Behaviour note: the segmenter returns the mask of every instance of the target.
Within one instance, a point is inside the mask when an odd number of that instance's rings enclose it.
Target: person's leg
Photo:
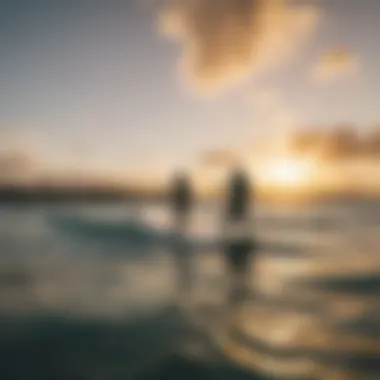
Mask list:
[[[177,300],[178,305],[184,306],[188,304],[191,287],[191,279],[192,279],[190,255],[190,248],[182,235],[178,235],[176,240],[172,248],[172,251],[175,268],[176,276],[176,280],[175,284],[176,288]]]
[[[231,307],[236,306],[241,300],[242,296],[241,292],[242,288],[242,257],[240,248],[238,244],[234,244],[229,247],[227,258],[228,258],[227,268],[228,266],[229,291],[228,301]]]
[[[253,248],[251,242],[247,241],[234,244],[230,249],[228,253],[228,263],[230,286],[229,301],[231,305],[236,305],[245,301],[249,296],[251,285],[251,273],[252,269],[251,266],[252,262]]]

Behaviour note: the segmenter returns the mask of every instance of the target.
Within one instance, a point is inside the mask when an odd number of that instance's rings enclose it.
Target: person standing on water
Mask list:
[[[228,183],[226,206],[226,213],[224,222],[223,239],[223,249],[225,253],[227,266],[231,283],[229,298],[229,302],[235,304],[240,302],[245,298],[249,285],[250,264],[253,252],[255,248],[255,241],[253,236],[251,214],[251,199],[253,190],[247,174],[240,168],[234,170]]]
[[[187,298],[191,284],[191,272],[190,259],[189,255],[190,251],[189,243],[186,237],[186,233],[189,227],[191,210],[193,205],[193,196],[190,181],[184,173],[178,173],[174,176],[169,197],[169,205],[172,211],[173,218],[172,227],[175,237],[173,241],[172,252],[173,254],[178,276],[177,284],[178,290],[178,303],[183,304]]]
[[[189,216],[192,206],[192,192],[190,182],[186,175],[183,173],[177,173],[174,178],[171,191],[170,200],[171,205],[174,217],[174,226],[173,226],[176,231],[184,230],[187,226],[189,220]]]

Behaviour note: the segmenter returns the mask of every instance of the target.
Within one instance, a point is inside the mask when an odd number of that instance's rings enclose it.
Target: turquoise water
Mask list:
[[[144,379],[259,378],[372,379],[380,379],[380,203],[362,201],[298,207],[260,207],[256,210],[254,230],[260,245],[251,269],[250,296],[233,310],[226,303],[229,279],[217,241],[220,219],[217,209],[210,207],[196,209],[186,241],[192,249],[180,255],[171,253],[170,245],[177,237],[170,225],[170,215],[159,205],[137,207],[123,203],[110,205],[22,206],[0,206],[0,329],[1,371],[3,379]]]

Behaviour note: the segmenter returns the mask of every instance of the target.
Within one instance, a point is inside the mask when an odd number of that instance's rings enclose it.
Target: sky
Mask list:
[[[159,0],[34,0],[0,0],[0,149],[20,151],[45,168],[56,171],[82,169],[112,172],[121,177],[139,173],[159,173],[196,162],[202,153],[214,148],[231,149],[250,148],[264,134],[277,134],[282,128],[295,127],[330,129],[341,123],[347,123],[360,132],[370,129],[380,121],[380,70],[380,54],[376,37],[380,34],[380,3],[376,0],[328,0],[296,1],[299,11],[290,11],[282,0],[261,0],[264,5],[270,4],[268,20],[275,14],[279,16],[259,35],[257,26],[264,17],[257,11],[260,17],[245,20],[247,28],[238,30],[228,17],[235,14],[238,21],[244,6],[248,10],[260,0],[207,0],[199,0],[169,1],[165,4]],[[216,73],[213,81],[208,81],[210,72]],[[245,32],[251,39],[240,38]],[[257,51],[252,51],[251,45],[257,46]]]

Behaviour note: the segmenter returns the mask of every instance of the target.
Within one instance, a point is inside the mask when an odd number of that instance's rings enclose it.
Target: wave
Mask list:
[[[137,219],[131,219],[115,221],[97,220],[84,217],[72,216],[56,216],[49,219],[49,225],[59,233],[67,235],[72,238],[89,243],[120,245],[124,247],[141,248],[164,248],[180,242],[190,246],[196,243],[189,238],[175,231],[161,229]]]
[[[164,231],[148,225],[136,220],[131,219],[123,221],[112,221],[96,220],[82,217],[70,216],[58,216],[50,219],[50,225],[62,233],[68,234],[72,237],[99,242],[112,243],[128,243],[132,245],[160,245],[169,240],[174,234],[170,232]]]
[[[223,241],[215,237],[193,236],[185,235],[173,230],[158,227],[151,223],[133,217],[128,219],[111,221],[103,219],[95,219],[91,217],[67,215],[67,216],[60,215],[49,218],[49,225],[60,234],[64,235],[71,239],[88,244],[92,244],[121,247],[124,249],[144,250],[165,249],[176,247],[184,247],[192,251],[216,251],[223,250]],[[291,242],[277,241],[273,238],[267,239],[262,237],[257,240],[256,248],[263,252],[268,256],[290,258],[308,256],[308,248],[299,242]]]

